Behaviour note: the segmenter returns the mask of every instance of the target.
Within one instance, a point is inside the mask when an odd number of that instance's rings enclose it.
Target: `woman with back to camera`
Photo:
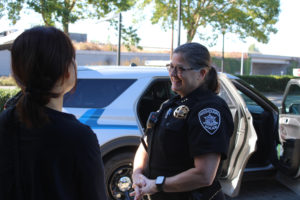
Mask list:
[[[172,84],[172,88],[178,95],[162,104],[160,110],[149,117],[150,121],[147,126],[151,128],[147,130],[147,145],[140,145],[135,156],[134,162],[133,179],[133,186],[135,190],[131,195],[135,195],[135,199],[140,199],[145,195],[150,195],[151,200],[187,200],[198,199],[204,200],[209,199],[218,200],[225,199],[219,183],[216,176],[220,161],[226,159],[229,141],[233,131],[233,122],[230,110],[224,100],[217,96],[219,89],[219,84],[216,70],[211,65],[211,59],[207,48],[200,44],[196,43],[187,43],[175,49],[171,62],[167,67]]]
[[[96,136],[89,127],[80,123],[73,115],[62,112],[63,96],[75,86],[77,78],[77,67],[75,61],[75,50],[69,37],[59,30],[53,27],[34,27],[24,32],[14,41],[11,51],[11,64],[13,77],[23,93],[16,106],[7,109],[0,114],[0,199],[11,200],[15,199],[32,200],[106,200],[103,166],[99,145]]]

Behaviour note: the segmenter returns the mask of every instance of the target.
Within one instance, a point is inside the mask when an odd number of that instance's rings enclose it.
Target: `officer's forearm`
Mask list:
[[[208,155],[203,156],[196,158],[195,159],[195,168],[192,168],[174,176],[166,178],[165,183],[163,187],[163,191],[166,192],[181,192],[194,190],[199,188],[208,186],[212,184],[215,178],[220,160],[220,155],[216,154],[210,154]]]
[[[133,173],[142,173],[143,170],[147,162],[148,156],[148,155],[143,146],[141,145],[143,144],[140,144],[137,151],[135,155],[133,169]]]
[[[212,183],[210,179],[204,174],[195,173],[193,168],[175,176],[166,178],[165,183],[163,187],[163,191],[166,192],[182,192],[194,190],[198,188],[208,186]]]

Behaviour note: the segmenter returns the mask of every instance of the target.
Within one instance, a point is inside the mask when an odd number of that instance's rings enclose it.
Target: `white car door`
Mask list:
[[[255,150],[256,145],[257,137],[256,133],[252,124],[252,117],[247,108],[243,99],[238,92],[236,88],[228,78],[225,74],[219,74],[221,85],[220,95],[227,103],[232,113],[234,121],[234,132],[231,139],[229,148],[228,157],[224,162],[223,160],[219,178],[223,189],[223,192],[229,196],[233,197],[238,195],[243,174],[244,170],[246,166],[247,162],[252,154]]]
[[[293,79],[288,82],[285,90],[282,104],[282,108],[279,121],[279,127],[280,137],[282,145],[282,150],[279,156],[280,160],[279,165],[281,171],[286,174],[294,178],[300,177],[300,80]]]

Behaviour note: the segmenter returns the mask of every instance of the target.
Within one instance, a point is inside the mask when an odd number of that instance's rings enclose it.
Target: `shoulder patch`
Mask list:
[[[202,110],[198,113],[198,116],[200,123],[205,130],[207,132],[211,135],[216,134],[214,133],[218,130],[221,123],[221,121],[220,112],[217,110],[213,108],[206,108]]]

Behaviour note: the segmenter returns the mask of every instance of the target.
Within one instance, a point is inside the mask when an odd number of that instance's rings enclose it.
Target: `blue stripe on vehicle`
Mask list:
[[[119,125],[101,124],[103,125],[98,125],[98,127],[91,127],[94,129],[121,129],[134,130],[138,130],[138,126],[134,125]]]
[[[106,124],[98,124],[97,121],[100,118],[104,111],[104,109],[90,109],[84,113],[79,119],[79,121],[89,126],[93,129],[123,129],[134,130],[138,130],[138,126],[134,125],[124,125]]]
[[[100,117],[104,111],[104,109],[90,109],[86,111],[79,119],[79,121],[90,126],[97,126],[97,121]]]

